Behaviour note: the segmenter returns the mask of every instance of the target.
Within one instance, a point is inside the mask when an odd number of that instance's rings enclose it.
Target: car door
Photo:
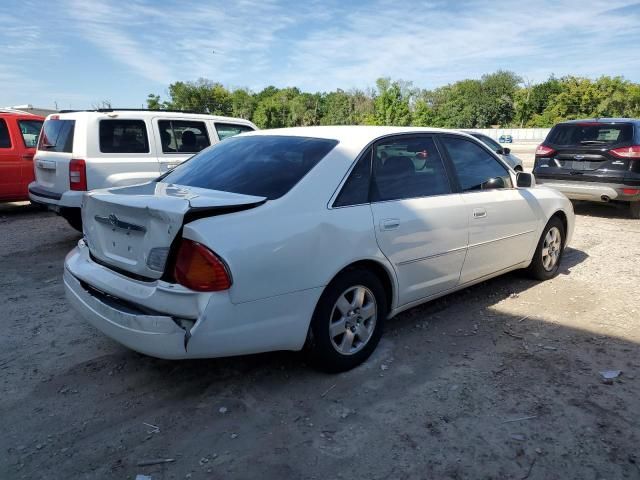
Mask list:
[[[22,177],[21,166],[22,160],[19,153],[15,136],[11,134],[12,123],[16,121],[12,118],[0,118],[0,199],[5,200],[10,200],[14,199],[20,195],[21,175]]]
[[[39,135],[43,124],[43,120],[26,118],[22,118],[17,120],[15,137],[19,136],[20,148],[22,151],[20,155],[21,160],[21,191],[26,199],[28,196],[28,186],[34,179],[34,169],[33,160],[36,150]]]
[[[453,193],[446,167],[431,135],[400,135],[381,140],[374,145],[372,159],[372,174],[370,198],[376,237],[379,247],[392,264],[396,272],[399,286],[398,296],[400,305],[408,304],[454,288],[458,284],[467,246],[469,221],[466,208],[460,194]]]
[[[205,121],[200,120],[163,118],[157,117],[153,121],[160,168],[161,174],[172,169],[211,144],[210,136]]]
[[[469,245],[461,276],[461,283],[466,283],[512,267],[526,260],[536,236],[538,219],[534,199],[523,190],[514,187],[512,178],[506,166],[477,141],[454,135],[444,135],[439,139],[455,172],[455,179],[461,192],[469,224]]]

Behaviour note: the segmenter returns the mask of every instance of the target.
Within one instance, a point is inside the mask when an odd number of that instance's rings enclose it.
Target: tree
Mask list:
[[[374,108],[373,119],[376,125],[392,125],[405,126],[411,124],[411,113],[409,107],[410,94],[405,87],[403,92],[403,84],[399,81],[392,81],[388,78],[381,78],[376,81],[378,91],[374,99]]]

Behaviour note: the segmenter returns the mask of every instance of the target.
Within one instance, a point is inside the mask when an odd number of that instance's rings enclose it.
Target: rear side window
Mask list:
[[[237,135],[244,132],[253,131],[253,128],[245,125],[235,124],[231,124],[217,123],[216,121],[215,125],[216,131],[220,140],[224,140],[226,138]]]
[[[424,197],[451,193],[450,186],[443,162],[432,138],[419,136],[417,137],[400,137],[378,143],[374,148],[373,161],[372,201],[382,201]]]
[[[36,147],[38,139],[43,123],[42,121],[36,120],[21,120],[18,122],[25,147],[30,148]]]
[[[360,158],[358,162],[351,172],[341,191],[336,199],[334,203],[334,207],[340,207],[352,205],[358,205],[368,203],[370,181],[371,159],[373,150],[370,146]]]
[[[75,120],[48,119],[44,123],[38,146],[38,150],[45,150],[50,151],[72,153],[73,143],[75,124]]]
[[[454,165],[462,191],[471,191],[492,188],[512,188],[512,183],[508,170],[486,150],[473,142],[462,138],[444,136],[441,139]]]
[[[100,151],[103,153],[149,153],[149,145],[145,121],[141,120],[108,119],[110,120],[101,120],[99,124]]]
[[[590,123],[560,124],[555,126],[549,133],[545,143],[564,146],[569,145],[573,146],[590,145],[609,145],[627,143],[631,143],[633,139],[633,126],[627,123],[609,124],[603,124],[595,122]]]
[[[163,153],[196,153],[209,146],[210,143],[206,127],[204,122],[192,121],[166,120],[160,120],[158,122],[162,143],[162,149]]]
[[[11,148],[11,142],[9,133],[7,125],[4,119],[0,119],[0,148]]]
[[[337,145],[337,140],[304,137],[262,135],[231,138],[197,154],[158,180],[165,182],[182,185],[243,194],[261,196],[270,200],[278,198],[285,194]]]

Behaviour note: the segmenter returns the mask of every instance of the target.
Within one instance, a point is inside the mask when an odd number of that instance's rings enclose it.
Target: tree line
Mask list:
[[[562,120],[595,117],[640,117],[640,85],[619,77],[603,76],[595,80],[573,76],[557,78],[553,75],[543,82],[534,84],[525,81],[513,72],[500,70],[477,79],[466,79],[431,90],[417,88],[409,81],[379,78],[374,88],[345,90],[340,89],[330,92],[304,92],[295,87],[279,88],[270,85],[257,93],[245,88],[229,89],[220,83],[205,79],[174,83],[169,86],[167,100],[156,94],[148,94],[147,103],[149,109],[177,109],[249,119],[262,129],[295,126],[360,124],[374,125],[425,126],[450,128],[529,127],[549,127]]]

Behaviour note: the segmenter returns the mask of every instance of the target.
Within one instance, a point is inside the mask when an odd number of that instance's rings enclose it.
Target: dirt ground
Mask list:
[[[626,213],[601,206],[579,206],[575,237],[564,258],[561,274],[552,281],[537,284],[515,272],[409,311],[390,321],[379,348],[365,365],[342,375],[325,375],[308,368],[297,353],[279,353],[226,359],[174,362],[151,359],[125,349],[89,326],[66,306],[61,279],[63,259],[79,236],[56,216],[24,207],[0,207],[0,299],[3,334],[0,338],[0,479],[133,479],[140,473],[157,480],[193,478],[286,479],[605,479],[640,478],[640,222],[626,218]],[[599,371],[622,370],[621,376],[605,384]],[[168,463],[145,466],[137,464],[158,459],[174,459]]]

